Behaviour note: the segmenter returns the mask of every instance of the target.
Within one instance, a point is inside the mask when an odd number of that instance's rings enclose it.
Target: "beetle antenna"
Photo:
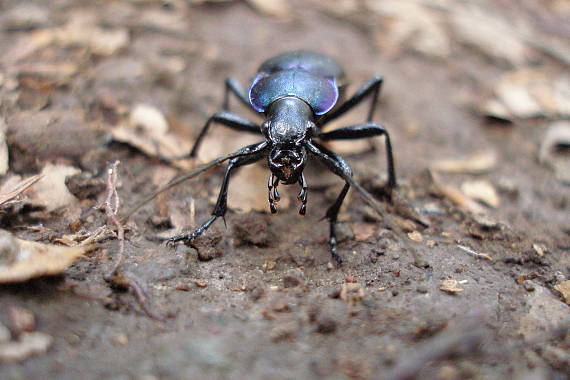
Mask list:
[[[259,150],[265,148],[267,144],[265,141],[260,143],[251,145],[247,147],[238,150],[225,156],[220,157],[194,170],[176,177],[164,186],[159,188],[145,197],[133,206],[127,213],[122,216],[121,221],[123,222],[142,207],[162,193],[188,180],[193,178],[206,171],[230,159],[231,159],[246,155],[251,154],[253,150]]]

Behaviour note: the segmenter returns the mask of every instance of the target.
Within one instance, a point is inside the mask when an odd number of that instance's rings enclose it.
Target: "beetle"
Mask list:
[[[182,241],[188,243],[206,231],[216,219],[226,217],[229,180],[236,168],[256,162],[266,157],[270,171],[268,185],[268,200],[271,214],[277,213],[277,203],[280,199],[278,188],[279,183],[287,185],[298,183],[301,187],[298,197],[301,203],[299,214],[306,215],[308,187],[303,171],[310,154],[322,161],[328,169],[346,182],[335,202],[327,210],[325,216],[330,225],[329,245],[332,258],[339,264],[343,262],[337,251],[336,226],[339,211],[351,185],[356,185],[352,178],[352,170],[341,156],[322,145],[319,141],[345,140],[384,136],[387,159],[387,189],[390,193],[397,186],[391,142],[388,131],[381,125],[372,121],[383,82],[382,77],[376,76],[365,83],[348,100],[342,101],[346,87],[346,76],[340,65],[330,57],[316,52],[299,50],[288,52],[272,57],[261,64],[247,91],[233,78],[226,79],[222,111],[217,112],[210,117],[201,130],[188,157],[195,157],[203,140],[212,124],[216,123],[231,129],[264,136],[264,141],[244,147],[230,156],[222,157],[218,161],[229,160],[217,201],[210,218],[192,232],[178,235],[166,240],[170,244]],[[323,126],[344,114],[368,97],[372,98],[366,122],[324,132]],[[234,96],[256,114],[264,115],[264,121],[259,125],[229,110],[230,95]]]

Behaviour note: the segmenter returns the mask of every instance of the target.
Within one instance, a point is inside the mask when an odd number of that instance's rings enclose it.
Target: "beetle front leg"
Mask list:
[[[342,260],[337,252],[336,225],[339,211],[350,187],[348,179],[352,177],[352,171],[348,165],[341,156],[314,142],[309,142],[307,145],[308,150],[315,155],[335,174],[345,180],[345,184],[341,192],[334,203],[326,210],[325,218],[329,220],[330,226],[329,244],[332,258],[339,264],[341,264]]]
[[[227,211],[227,204],[228,190],[230,177],[235,169],[255,162],[259,160],[263,157],[266,150],[262,149],[249,155],[235,158],[230,160],[227,166],[220,191],[216,204],[212,213],[212,217],[205,222],[199,227],[190,233],[178,235],[167,239],[167,244],[175,243],[180,241],[191,242],[207,230],[213,223],[216,219],[220,217],[224,218]]]
[[[305,179],[304,174],[302,173],[300,178],[299,179],[299,183],[301,187],[301,189],[298,195],[298,199],[302,202],[301,206],[299,210],[299,214],[302,216],[305,216],[306,212],[307,197],[308,191],[308,186]]]

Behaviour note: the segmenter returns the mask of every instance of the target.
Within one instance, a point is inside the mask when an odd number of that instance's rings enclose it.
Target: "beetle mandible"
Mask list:
[[[327,209],[325,217],[330,223],[329,245],[332,258],[339,264],[343,261],[337,253],[336,224],[339,211],[350,187],[352,171],[343,158],[316,141],[343,140],[385,136],[388,175],[387,186],[389,192],[396,187],[395,169],[389,133],[382,125],[372,122],[383,80],[381,76],[376,76],[364,84],[347,101],[339,102],[345,90],[346,78],[343,70],[337,62],[325,55],[309,51],[292,51],[271,58],[262,63],[247,92],[242,87],[236,79],[226,78],[223,105],[223,110],[216,113],[209,118],[200,132],[189,155],[195,157],[203,139],[212,124],[217,123],[232,129],[264,136],[265,140],[245,147],[234,153],[227,166],[219,195],[211,217],[191,233],[178,235],[168,239],[169,244],[180,241],[189,242],[206,231],[218,217],[224,218],[227,211],[228,188],[230,177],[236,168],[253,163],[267,157],[270,172],[268,186],[269,206],[272,214],[276,213],[279,199],[278,186],[280,182],[287,185],[299,183],[301,189],[298,195],[301,204],[299,212],[303,216],[306,212],[308,186],[303,171],[309,154],[318,158],[335,174],[345,180],[345,184],[335,202]],[[366,122],[325,132],[321,129],[329,122],[343,115],[367,97],[371,97],[371,103]],[[229,111],[229,99],[230,93],[254,112],[264,114],[265,120],[259,125]]]

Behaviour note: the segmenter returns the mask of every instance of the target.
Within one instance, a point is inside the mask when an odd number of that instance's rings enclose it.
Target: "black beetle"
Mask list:
[[[308,154],[316,156],[334,173],[345,180],[345,185],[335,202],[327,210],[325,216],[330,222],[330,249],[333,259],[339,263],[343,262],[337,253],[335,227],[339,210],[351,184],[355,185],[350,167],[343,158],[315,141],[368,138],[374,136],[385,136],[388,177],[387,187],[389,192],[397,186],[390,137],[384,128],[372,120],[383,81],[380,76],[376,76],[364,84],[353,96],[337,105],[344,92],[345,84],[345,73],[333,59],[318,53],[307,51],[292,51],[270,58],[261,65],[249,88],[249,92],[245,92],[236,79],[226,78],[223,109],[210,117],[202,129],[189,155],[194,158],[211,124],[215,122],[235,130],[261,135],[265,137],[264,141],[243,148],[231,155],[220,158],[216,162],[229,160],[217,202],[212,213],[212,217],[191,233],[179,235],[168,239],[169,244],[180,241],[190,242],[205,231],[217,218],[226,216],[228,185],[231,173],[238,167],[251,164],[267,156],[270,170],[269,183],[269,203],[271,212],[276,214],[279,197],[277,188],[280,181],[286,184],[300,183],[301,188],[298,198],[302,202],[299,212],[302,216],[306,213],[307,185],[303,173]],[[362,101],[366,96],[371,96],[371,104],[366,122],[322,133],[323,126],[344,114]],[[229,97],[230,93],[256,113],[264,113],[265,119],[261,126],[229,111]]]

